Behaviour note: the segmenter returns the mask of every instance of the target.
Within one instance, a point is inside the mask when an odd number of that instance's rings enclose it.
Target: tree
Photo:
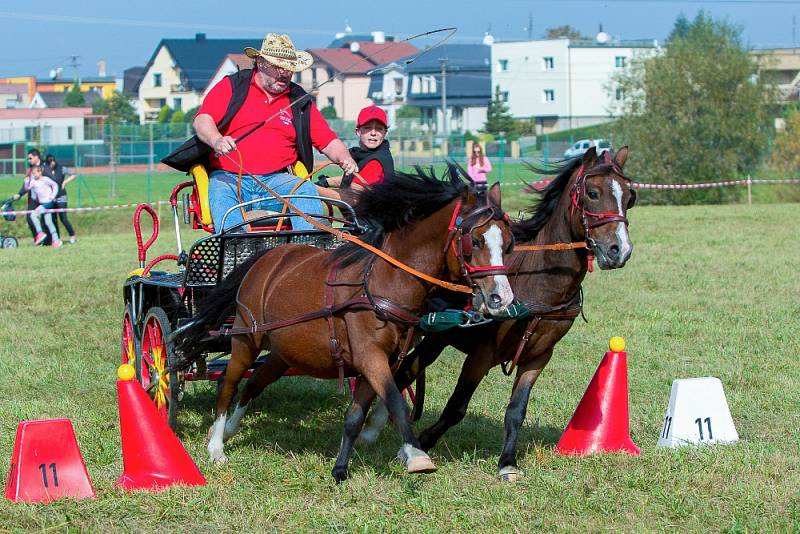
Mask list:
[[[415,119],[419,120],[421,117],[421,111],[419,107],[404,105],[397,110],[396,118],[401,119]]]
[[[168,122],[173,112],[171,108],[165,104],[161,108],[157,120],[158,124],[164,124]]]
[[[200,106],[197,106],[192,108],[185,113],[185,117],[184,120],[188,123],[192,123],[196,115],[200,108]]]
[[[647,58],[634,60],[629,67],[615,77],[609,89],[622,97],[611,111],[620,117],[614,132],[614,146],[631,145],[632,151],[627,170],[639,179],[657,183],[692,183],[734,179],[754,170],[760,163],[765,152],[769,127],[768,108],[772,100],[772,90],[757,77],[757,66],[741,43],[741,30],[723,21],[713,20],[702,12],[684,29],[680,29],[683,23],[678,19],[674,38],[664,52]],[[673,192],[669,191],[649,193],[644,200],[675,203],[720,202],[736,198],[741,192],[737,187]]]
[[[800,168],[800,111],[793,109],[785,120],[785,127],[784,131],[778,134],[775,139],[772,156],[772,162],[775,167],[782,171],[796,173]]]
[[[177,110],[171,115],[170,119],[170,123],[173,124],[181,124],[185,123],[185,114],[182,110]]]
[[[99,100],[93,104],[93,113],[101,115],[107,115],[105,123],[115,125],[124,124],[134,124],[138,123],[139,119],[138,115],[133,107],[127,98],[119,92],[116,92],[108,99]]]
[[[487,120],[482,131],[495,135],[501,133],[506,136],[513,136],[516,130],[515,126],[515,122],[509,111],[509,108],[502,99],[499,84],[495,89],[494,99],[490,102],[487,113]]]
[[[678,38],[685,38],[688,36],[691,24],[686,16],[682,12],[678,17],[675,22],[672,30],[670,34],[667,38],[666,42],[669,43]]]
[[[328,105],[319,111],[326,120],[337,119],[337,114],[336,110],[334,106]]]
[[[66,94],[64,100],[64,105],[67,107],[81,107],[85,106],[85,99],[83,94],[80,89],[80,87],[76,82]]]
[[[571,40],[588,40],[591,38],[584,35],[578,30],[568,25],[557,26],[559,27],[547,28],[545,31],[545,39],[554,39],[567,38]]]

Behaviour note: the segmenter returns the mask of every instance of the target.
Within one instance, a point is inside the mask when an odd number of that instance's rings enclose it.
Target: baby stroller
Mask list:
[[[12,202],[13,204],[13,198],[9,198],[0,203],[0,213],[5,221],[12,222],[16,220],[16,214],[12,213],[13,209]],[[17,248],[18,246],[18,241],[15,237],[4,234],[0,230],[0,248],[6,249]]]

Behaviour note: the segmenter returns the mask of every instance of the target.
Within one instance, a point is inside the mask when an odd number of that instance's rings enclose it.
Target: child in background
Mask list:
[[[31,219],[37,233],[34,239],[34,245],[39,245],[45,240],[46,236],[42,228],[42,216],[44,217],[44,221],[52,237],[52,245],[55,249],[61,247],[63,244],[59,237],[55,224],[53,222],[53,214],[44,211],[53,207],[59,188],[58,184],[51,179],[43,175],[43,171],[41,165],[34,165],[30,167],[30,174],[25,180],[21,191],[27,191],[29,195],[36,199],[39,204],[31,215]],[[14,195],[14,200],[18,200],[21,196],[20,193]]]
[[[363,108],[358,115],[356,133],[359,139],[359,146],[350,148],[349,152],[358,165],[360,178],[352,175],[333,177],[322,177],[317,181],[317,185],[323,188],[346,188],[351,187],[356,190],[383,182],[385,176],[391,176],[394,172],[393,158],[390,151],[389,143],[385,138],[388,131],[387,116],[384,110],[374,105]],[[340,198],[338,194],[329,190],[320,190],[320,195],[335,198]]]

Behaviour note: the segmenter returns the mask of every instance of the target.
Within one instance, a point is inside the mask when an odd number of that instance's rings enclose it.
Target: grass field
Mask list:
[[[800,531],[800,335],[796,204],[751,206],[643,207],[630,212],[634,256],[623,270],[590,274],[585,285],[587,324],[576,322],[536,386],[519,443],[524,480],[511,486],[495,480],[504,409],[512,383],[495,368],[476,394],[464,423],[450,431],[433,451],[438,473],[410,477],[393,458],[400,443],[395,431],[387,429],[375,446],[356,449],[349,481],[337,488],[330,476],[347,398],[337,393],[336,383],[302,378],[284,378],[259,399],[226,450],[231,462],[215,469],[206,462],[205,436],[215,394],[209,384],[190,384],[181,410],[179,435],[208,479],[208,487],[126,495],[112,486],[122,470],[114,379],[119,353],[121,287],[125,274],[136,266],[133,234],[111,224],[74,217],[82,231],[79,244],[58,250],[24,247],[0,253],[0,456],[7,468],[19,420],[71,417],[99,499],[37,506],[0,501],[0,531],[247,532],[281,531],[394,532],[671,531]],[[612,455],[577,459],[555,456],[552,449],[587,385],[612,335],[623,335],[628,341],[631,432],[643,451],[640,458]],[[673,378],[715,376],[722,380],[741,441],[734,445],[671,451],[655,449]],[[424,427],[432,422],[447,400],[460,366],[459,354],[448,353],[431,369]],[[172,252],[173,242],[164,235],[159,252]],[[507,203],[522,206],[526,200],[512,193]]]

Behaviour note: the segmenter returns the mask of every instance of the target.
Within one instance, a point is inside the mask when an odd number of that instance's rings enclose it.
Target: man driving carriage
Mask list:
[[[162,161],[179,170],[187,171],[195,163],[203,163],[210,169],[209,202],[215,230],[222,231],[222,221],[226,212],[238,204],[270,195],[258,182],[262,183],[280,195],[288,195],[301,181],[286,170],[299,161],[310,171],[313,166],[312,145],[349,174],[358,171],[358,167],[344,144],[331,129],[311,99],[301,87],[291,81],[292,75],[310,67],[313,61],[311,54],[295,49],[289,36],[270,33],[264,39],[260,50],[247,47],[244,52],[254,60],[252,69],[246,69],[225,77],[213,87],[204,100],[193,122],[197,135]],[[244,220],[244,210],[281,209],[280,201],[266,201],[229,213],[224,224],[226,229],[242,224]],[[322,202],[316,198],[295,198],[291,201],[299,210],[311,214],[323,213]],[[305,181],[291,194],[317,196],[318,192],[314,184]],[[311,224],[299,217],[291,220],[295,230],[312,230]],[[242,171],[241,184],[237,175]]]

